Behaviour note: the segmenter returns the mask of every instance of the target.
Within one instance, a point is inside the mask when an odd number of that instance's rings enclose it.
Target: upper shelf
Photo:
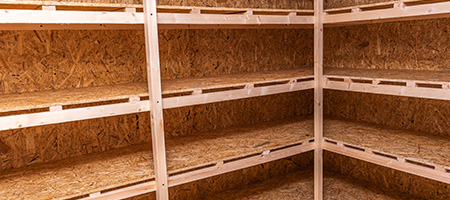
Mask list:
[[[139,112],[149,111],[148,93],[148,86],[146,82],[106,86],[66,89],[62,90],[0,95],[0,131],[4,130],[73,121],[128,114]],[[195,78],[171,79],[162,80],[163,105],[164,109],[202,104],[284,93],[309,89],[313,88],[314,82],[312,68],[299,68],[297,69],[243,73]]]
[[[324,149],[348,156],[354,157],[388,167],[428,178],[450,184],[450,159],[447,154],[450,152],[450,139],[447,137],[437,136],[425,133],[396,129],[378,125],[343,120],[331,119],[324,120],[324,139],[325,137]]]
[[[170,186],[177,185],[196,180],[287,157],[313,149],[313,145],[310,141],[312,137],[312,120],[292,120],[287,122],[273,122],[254,125],[237,127],[199,133],[176,138],[168,138],[166,142],[167,148],[167,160]],[[106,199],[112,199],[97,192],[125,187],[118,191],[139,188],[144,192],[154,191],[155,187],[153,180],[154,176],[152,152],[151,144],[142,144],[79,157],[21,168],[1,173],[0,178],[0,199],[64,199],[91,194],[92,198],[99,197]],[[131,195],[125,191],[124,194],[113,190],[115,195]],[[107,191],[104,195],[110,195]],[[132,186],[128,184],[139,184]],[[141,182],[146,182],[143,186]]]
[[[439,71],[426,71],[404,70],[389,70],[367,69],[334,68],[333,68],[324,68],[324,88],[329,89],[348,91],[402,96],[424,98],[443,100],[450,100],[450,73]]]
[[[393,1],[373,4],[349,7],[342,8],[330,9],[324,11],[323,21],[324,25],[332,26],[341,25],[363,24],[372,23],[377,23],[393,21],[406,20],[428,19],[433,18],[441,18],[450,16],[450,3],[445,0],[432,1],[426,0],[400,0],[396,1]]]
[[[142,29],[144,22],[144,16],[142,12],[143,6],[139,5],[94,3],[46,2],[33,1],[21,2],[0,2],[0,15],[1,30],[18,29],[23,30],[32,29],[30,30],[67,29]],[[170,6],[158,6],[158,21],[159,27],[164,29],[177,28],[215,28],[295,28],[312,27],[314,10],[276,9],[236,8],[200,7]]]

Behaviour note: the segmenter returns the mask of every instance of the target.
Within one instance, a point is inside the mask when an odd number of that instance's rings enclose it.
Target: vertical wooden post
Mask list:
[[[156,0],[144,0],[145,35],[147,68],[149,91],[152,142],[155,176],[156,188],[156,195],[158,200],[168,200],[168,180],[166,161],[163,115],[160,68],[159,51],[158,28],[157,19]]]
[[[314,192],[315,200],[322,200],[323,198],[323,132],[323,88],[322,84],[323,72],[323,23],[322,19],[323,11],[323,0],[315,0],[314,3],[315,14],[314,33],[314,75],[315,79],[314,112],[314,133],[315,137],[314,164]]]

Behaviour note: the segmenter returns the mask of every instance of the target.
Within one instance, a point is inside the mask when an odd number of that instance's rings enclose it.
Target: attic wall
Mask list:
[[[129,30],[125,31],[0,31],[0,94],[95,86],[146,81],[144,31]],[[160,32],[160,44],[162,77],[166,79],[188,77],[195,77],[242,72],[285,69],[312,65],[312,30],[171,30]],[[0,141],[12,149],[7,153],[0,153],[0,170],[4,170],[41,162],[61,159],[150,141],[149,114],[143,113],[122,116],[5,131],[0,132]],[[212,104],[164,110],[166,135],[171,137],[220,128],[311,115],[313,110],[311,91],[300,92]],[[298,37],[304,38],[297,42]]]
[[[214,7],[222,7],[245,8],[266,8],[289,9],[313,9],[313,0],[203,0],[205,1],[199,0],[156,0],[158,5],[184,6],[191,6]],[[64,2],[87,3],[106,3],[129,4],[142,4],[144,0],[18,0],[21,1],[33,1],[56,2]]]
[[[448,48],[450,41],[449,33],[450,31],[450,19],[443,19],[423,20],[396,22],[339,27],[326,28],[324,32],[324,67],[354,68],[373,69],[395,69],[418,70],[446,71],[450,70],[450,48]]]

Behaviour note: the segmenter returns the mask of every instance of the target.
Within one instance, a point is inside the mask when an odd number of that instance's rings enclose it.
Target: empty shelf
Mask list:
[[[62,90],[0,95],[0,112],[5,113],[0,119],[0,130],[4,130],[42,125],[121,115],[139,112],[149,111],[149,101],[140,99],[148,97],[147,82],[106,86],[66,89]],[[164,108],[172,108],[246,98],[304,90],[313,88],[312,69],[301,68],[299,69],[246,73],[196,78],[162,80],[162,92],[164,99],[163,104]],[[14,113],[16,111],[26,111],[24,115],[16,115],[24,112]],[[34,110],[30,112],[25,110]]]
[[[299,171],[287,174],[283,176],[279,176],[249,185],[238,189],[229,190],[216,195],[206,197],[206,199],[234,199],[238,200],[243,199],[284,199],[288,200],[295,199],[314,199],[314,180],[312,171],[307,170],[305,171]],[[381,190],[376,186],[371,185],[365,182],[360,181],[330,172],[324,174],[324,199],[371,199],[376,200],[407,199],[411,199],[411,197],[407,197],[398,193],[388,192]]]
[[[151,148],[150,144],[138,145],[85,156],[81,156],[73,158],[21,168],[5,172],[0,175],[0,187],[5,189],[0,191],[0,199],[30,199],[34,198],[47,199],[69,198],[103,191],[151,180],[154,176]],[[206,132],[191,135],[167,140],[167,161],[169,174],[179,178],[182,182],[191,177],[184,177],[183,173],[191,173],[214,164],[232,162],[242,159],[248,162],[249,156],[255,156],[262,160],[254,164],[259,164],[276,159],[280,159],[289,156],[293,153],[284,152],[278,157],[265,160],[261,155],[270,155],[270,150],[281,151],[285,148],[302,145],[306,147],[305,152],[314,149],[310,140],[312,136],[312,120],[296,120],[288,122],[273,122]],[[204,178],[215,175],[201,172],[198,178]],[[243,164],[234,166],[237,171]]]
[[[10,171],[2,172],[0,176],[0,199],[64,199],[92,193],[150,179],[154,177],[153,162],[150,145],[142,145],[129,148],[121,148],[106,152],[71,158],[59,161],[15,169]]]
[[[325,68],[325,84],[324,88],[329,89],[348,91],[381,94],[402,96],[424,98],[443,100],[450,100],[450,73],[437,71],[424,71],[402,70],[385,70],[363,69],[328,68]]]
[[[403,1],[399,0],[397,1],[393,1],[357,6],[324,10],[326,14],[323,17],[323,23],[327,25],[343,25],[354,24],[375,23],[404,20],[413,20],[448,17],[450,13],[450,2],[443,0],[432,1],[424,0],[407,0]]]
[[[448,154],[450,151],[450,138],[438,136],[417,132],[391,128],[384,126],[341,120],[330,119],[324,121],[324,136],[325,138],[324,149],[338,153],[362,159],[367,161],[386,166],[399,170],[440,181],[450,183],[450,158]]]

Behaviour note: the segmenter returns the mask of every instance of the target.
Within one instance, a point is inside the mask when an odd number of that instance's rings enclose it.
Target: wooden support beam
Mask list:
[[[154,165],[156,189],[156,196],[158,200],[169,200],[168,189],[168,178],[166,160],[165,139],[163,115],[162,96],[160,66],[158,25],[156,0],[144,0],[144,22],[146,50],[146,54],[148,78],[150,106],[151,129]]]
[[[315,12],[314,21],[314,77],[315,81],[314,100],[314,139],[315,143],[314,156],[314,196],[315,200],[323,200],[323,146],[322,148],[323,140],[323,88],[322,84],[323,72],[323,19],[322,21],[323,13],[323,0],[315,0],[314,3]]]

